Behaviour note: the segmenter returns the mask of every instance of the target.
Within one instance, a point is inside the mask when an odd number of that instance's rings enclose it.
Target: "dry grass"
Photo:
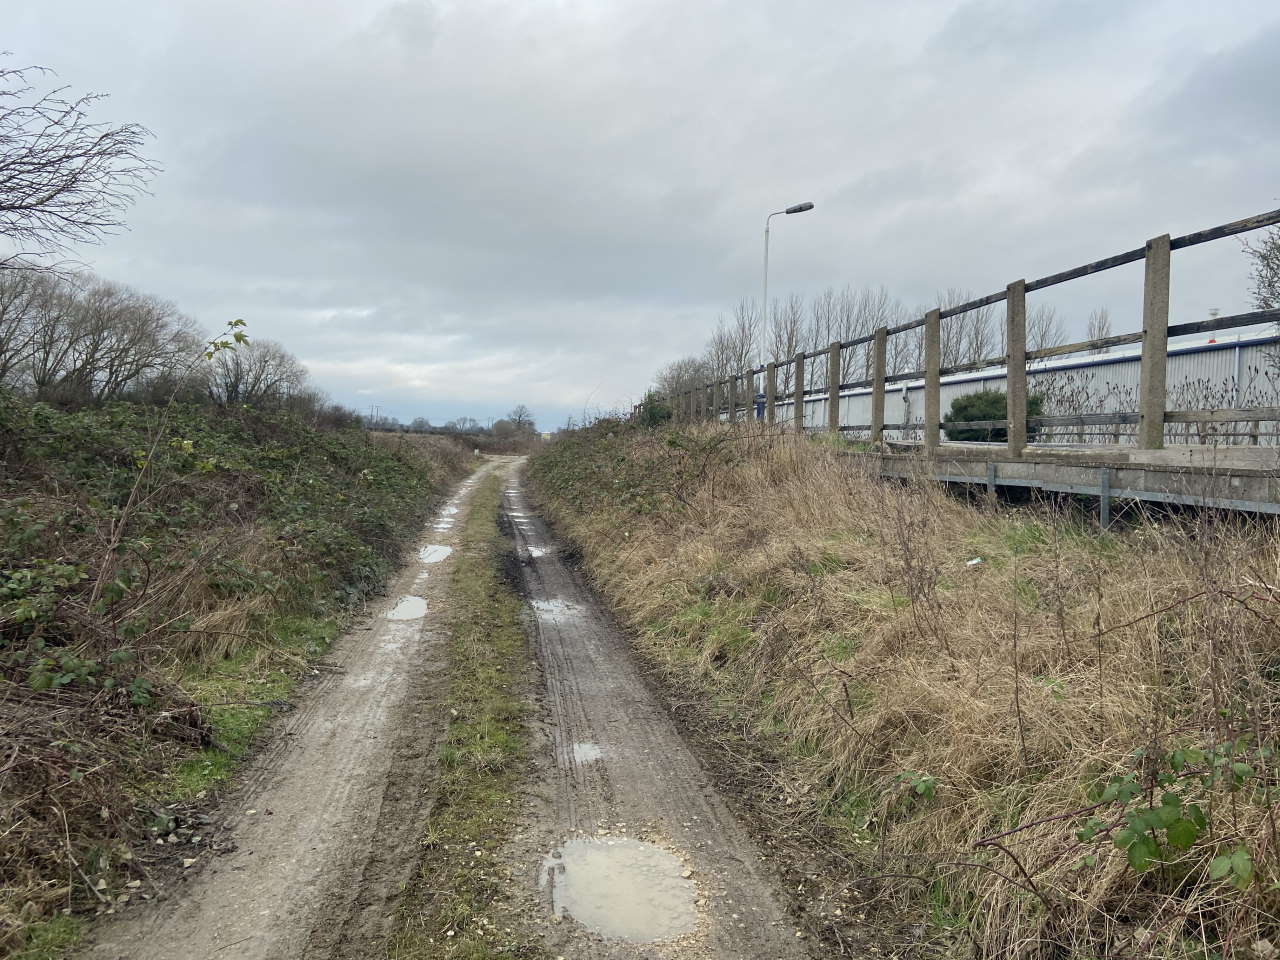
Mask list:
[[[1254,956],[1252,944],[1276,937],[1278,861],[1274,812],[1277,667],[1280,662],[1280,545],[1270,525],[1207,517],[1144,522],[1122,533],[1101,535],[1079,518],[1045,508],[992,509],[958,501],[934,485],[871,480],[858,458],[827,444],[766,434],[732,436],[717,430],[652,435],[614,425],[597,428],[543,454],[532,471],[558,519],[580,544],[595,580],[637,630],[644,649],[672,672],[700,685],[730,713],[784,743],[868,874],[910,874],[922,880],[885,879],[884,890],[965,922],[987,953],[1023,956]],[[1137,830],[1136,866],[1116,842],[1134,815],[1167,807],[1169,820],[1205,821],[1186,850],[1160,825]],[[1214,858],[1243,850],[1249,855],[1223,878],[1209,876]],[[1177,750],[1223,751],[1216,767],[1213,756],[1172,755]],[[1116,795],[1099,796],[1110,780],[1128,776]],[[1152,863],[1137,855],[1149,836],[1154,844]]]

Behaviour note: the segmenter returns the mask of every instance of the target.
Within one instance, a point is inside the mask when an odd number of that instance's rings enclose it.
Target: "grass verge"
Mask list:
[[[450,581],[450,724],[442,754],[439,792],[422,836],[423,861],[402,905],[399,926],[388,953],[393,960],[520,958],[540,958],[546,955],[538,946],[515,942],[491,917],[491,906],[503,896],[503,878],[498,875],[498,852],[511,835],[520,812],[522,782],[528,759],[524,689],[532,660],[522,619],[522,603],[502,573],[510,550],[497,524],[503,477],[493,475],[475,489]]]

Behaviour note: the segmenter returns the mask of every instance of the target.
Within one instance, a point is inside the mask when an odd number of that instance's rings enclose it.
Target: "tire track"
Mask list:
[[[511,858],[524,862],[528,899],[548,910],[543,860],[556,846],[573,837],[638,837],[658,844],[680,857],[697,887],[698,917],[696,931],[678,939],[646,943],[601,937],[572,921],[549,925],[545,939],[553,953],[567,957],[642,960],[679,957],[787,959],[811,955],[797,934],[761,853],[725,805],[644,676],[622,632],[582,577],[566,563],[546,524],[532,512],[517,479],[507,485],[503,507],[521,562],[523,584],[532,612],[536,652],[545,677],[546,705],[551,731],[551,758],[545,775],[550,796],[544,812],[532,803],[529,828]]]

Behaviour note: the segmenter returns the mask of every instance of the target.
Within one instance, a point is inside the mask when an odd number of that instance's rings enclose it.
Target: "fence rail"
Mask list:
[[[1020,456],[1027,442],[1029,427],[1135,424],[1138,448],[1152,450],[1163,448],[1165,423],[1213,423],[1280,420],[1280,407],[1188,411],[1166,411],[1166,379],[1169,337],[1199,334],[1280,321],[1280,309],[1270,309],[1169,326],[1170,252],[1279,224],[1280,209],[1174,238],[1166,233],[1137,248],[1031,281],[1015,280],[1002,290],[953,307],[933,309],[920,318],[813,351],[801,352],[665,398],[680,420],[719,419],[723,413],[734,423],[745,405],[755,406],[755,376],[764,375],[765,422],[775,424],[778,404],[792,403],[791,428],[798,431],[806,430],[803,403],[808,397],[827,397],[827,431],[868,431],[873,442],[882,442],[886,430],[913,429],[918,425],[884,423],[885,392],[888,384],[924,380],[923,443],[926,452],[935,452],[941,440],[940,378],[998,366],[1005,366],[1007,419],[962,423],[965,428],[1007,429],[1009,453]],[[1139,261],[1145,261],[1142,331],[1033,350],[1027,350],[1025,294]],[[1135,343],[1141,343],[1138,410],[1132,412],[1049,417],[1027,417],[1027,362]],[[941,321],[1001,302],[1006,303],[1006,354],[945,367],[941,365]],[[923,328],[924,368],[908,372],[887,373],[888,342],[890,338]],[[840,391],[871,388],[872,423],[851,426],[840,424]],[[852,382],[839,381],[844,350],[870,345],[872,377]],[[823,388],[806,388],[806,366],[825,357],[827,372]],[[791,391],[778,392],[777,372],[793,366]]]

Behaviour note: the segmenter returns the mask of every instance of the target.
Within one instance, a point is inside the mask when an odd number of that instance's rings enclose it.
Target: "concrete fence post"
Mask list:
[[[883,441],[885,410],[885,384],[887,361],[887,328],[882,327],[876,330],[873,345],[873,362],[871,408],[871,429],[870,438],[872,443],[879,443]]]
[[[735,425],[737,421],[737,408],[738,404],[737,389],[737,383],[738,379],[737,375],[730,375],[727,379],[726,383],[727,391],[727,398],[728,422]]]
[[[765,382],[765,421],[768,426],[774,426],[776,422],[776,396],[777,388],[776,365],[771,361],[766,365]]]
[[[1170,236],[1166,234],[1149,240],[1146,245],[1143,311],[1143,335],[1140,368],[1140,387],[1138,445],[1140,449],[1157,450],[1164,447],[1164,421],[1166,409],[1166,380],[1170,283]]]
[[[1012,457],[1021,457],[1027,442],[1027,389],[1025,281],[1021,279],[1008,285],[1006,289],[1006,332],[1007,354],[1006,360],[1007,434],[1008,451]]]
[[[795,379],[792,426],[795,432],[803,434],[805,423],[804,399],[805,387],[805,357],[804,352],[796,353],[794,362],[795,370]]]
[[[841,422],[840,399],[841,364],[841,345],[840,341],[835,341],[830,345],[828,357],[828,385],[827,426],[828,432],[839,433]]]
[[[937,451],[940,441],[940,384],[941,350],[940,309],[935,309],[928,312],[925,319],[924,338],[926,377],[925,381],[923,418],[924,424],[924,449],[927,454],[934,455]]]
[[[710,386],[710,397],[711,401],[710,418],[713,422],[717,422],[719,418],[720,409],[722,401],[721,396],[720,381],[715,381]]]

